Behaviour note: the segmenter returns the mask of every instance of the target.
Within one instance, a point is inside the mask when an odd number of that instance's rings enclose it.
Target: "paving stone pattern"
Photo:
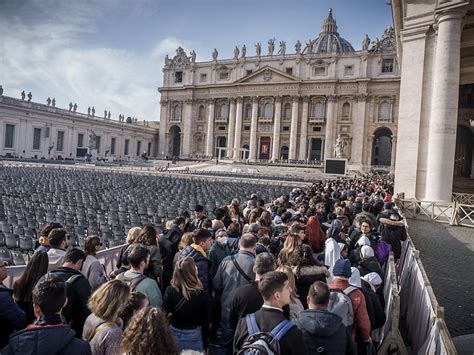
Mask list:
[[[465,227],[456,227],[434,222],[416,219],[408,220],[410,235],[416,247],[420,252],[422,262],[439,303],[445,310],[445,320],[452,337],[468,334],[474,334],[474,229]]]

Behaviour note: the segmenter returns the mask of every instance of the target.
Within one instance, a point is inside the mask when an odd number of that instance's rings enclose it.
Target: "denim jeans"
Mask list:
[[[219,339],[218,343],[218,347],[215,353],[217,355],[233,355],[233,347],[234,331],[228,322],[222,322],[217,332],[218,339]]]
[[[204,349],[201,328],[199,327],[192,329],[182,329],[176,328],[170,325],[170,329],[174,336],[176,340],[177,345],[183,350],[193,350],[202,352]]]

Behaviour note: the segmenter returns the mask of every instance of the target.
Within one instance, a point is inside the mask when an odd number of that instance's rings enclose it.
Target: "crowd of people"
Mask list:
[[[50,223],[42,228],[38,241],[39,245],[20,278],[15,281],[13,290],[0,285],[0,349],[2,354],[54,353],[59,354],[168,354],[193,353],[234,354],[243,353],[322,354],[372,354],[377,347],[386,318],[383,286],[389,253],[393,251],[396,260],[401,256],[401,244],[408,236],[392,200],[393,182],[388,176],[369,175],[359,179],[336,179],[319,182],[305,189],[294,188],[289,196],[277,196],[271,201],[262,201],[256,193],[246,201],[233,200],[227,205],[205,212],[203,206],[196,205],[192,215],[186,211],[167,223],[161,231],[150,225],[129,230],[115,270],[108,274],[96,255],[102,246],[100,236],[87,236],[83,250],[67,245],[67,231],[58,223]],[[7,276],[5,263],[0,260],[0,283]]]

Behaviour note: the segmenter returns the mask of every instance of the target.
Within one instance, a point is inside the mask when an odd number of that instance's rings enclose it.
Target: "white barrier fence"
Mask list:
[[[120,252],[123,246],[115,247],[99,251],[96,256],[99,260],[105,267],[107,275],[115,269],[116,267]],[[7,277],[4,283],[6,287],[12,288],[14,281],[18,279],[25,270],[26,266],[22,265],[23,266],[13,266],[7,267]],[[53,269],[59,266],[59,264],[55,265],[50,265],[49,269]]]

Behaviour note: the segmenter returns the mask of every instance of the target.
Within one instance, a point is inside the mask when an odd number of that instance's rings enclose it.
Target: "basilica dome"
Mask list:
[[[307,49],[311,53],[315,53],[319,54],[326,53],[351,53],[355,51],[351,44],[348,41],[341,37],[337,31],[337,27],[336,22],[332,15],[332,9],[330,9],[328,16],[325,21],[322,27],[322,30],[318,37],[311,42]]]

